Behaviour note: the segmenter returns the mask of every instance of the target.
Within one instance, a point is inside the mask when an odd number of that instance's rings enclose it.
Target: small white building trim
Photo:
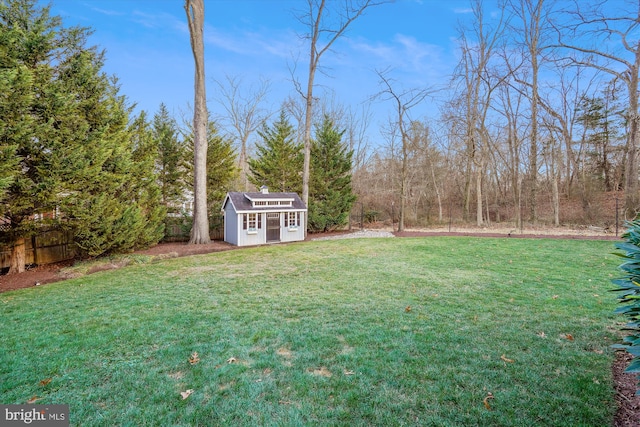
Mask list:
[[[224,241],[239,246],[258,245],[268,243],[299,241],[304,240],[307,209],[305,205],[296,193],[270,193],[266,187],[262,187],[260,192],[230,192],[226,195],[222,208],[224,219]]]

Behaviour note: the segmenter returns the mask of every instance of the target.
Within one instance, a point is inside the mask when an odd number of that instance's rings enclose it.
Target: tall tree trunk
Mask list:
[[[531,134],[529,160],[530,167],[529,184],[529,216],[534,225],[537,221],[537,203],[538,181],[538,146],[537,142],[538,136],[538,83],[538,50],[537,46],[538,38],[534,37],[530,46],[532,73],[532,84],[531,88],[532,92],[531,109]]]
[[[10,265],[8,273],[9,275],[14,274],[25,272],[26,258],[25,238],[17,238],[15,241],[12,249]]]
[[[248,177],[248,173],[247,150],[247,141],[245,137],[241,141],[241,148],[239,157],[240,179],[241,184],[244,192],[248,191],[249,184]]]
[[[468,148],[467,152],[465,172],[464,180],[463,209],[463,220],[465,221],[469,220],[470,212],[471,188],[472,188],[471,181],[473,166],[472,152]]]
[[[306,90],[304,94],[299,90],[306,102],[305,124],[304,135],[304,155],[302,185],[302,198],[307,207],[309,200],[311,142],[312,112],[314,99],[313,90],[315,75],[320,58],[345,31],[352,22],[365,12],[367,6],[383,4],[386,0],[374,2],[370,0],[346,1],[334,11],[340,16],[338,24],[332,27],[322,20],[327,15],[331,15],[330,10],[325,15],[326,0],[307,0],[308,14],[303,20],[308,19],[309,33],[305,35],[310,41],[309,71]],[[324,46],[318,47],[322,33],[330,35]],[[329,2],[330,5],[338,2]],[[305,234],[307,228],[305,223]]]
[[[629,132],[627,144],[627,159],[625,174],[625,214],[628,219],[633,219],[638,213],[640,206],[640,197],[638,193],[638,147],[640,144],[640,115],[638,112],[638,68],[640,65],[640,46],[636,58],[635,69],[630,78],[628,83],[629,101]]]
[[[302,199],[307,207],[309,200],[310,166],[311,150],[311,133],[313,113],[313,90],[316,66],[315,47],[315,38],[313,38],[310,57],[309,75],[308,80],[306,96],[305,124],[304,133],[304,144],[303,179]]]
[[[554,172],[553,175],[552,188],[553,206],[554,220],[554,224],[557,228],[560,224],[559,217],[560,208],[559,197],[558,178],[558,174]]]
[[[404,131],[400,131],[402,132],[402,150],[403,154],[402,158],[401,175],[401,189],[400,212],[398,230],[400,232],[404,231],[404,228],[407,193],[408,181],[408,167],[407,138]],[[403,130],[403,122],[400,117],[399,123],[399,127]]]
[[[440,224],[443,220],[443,209],[441,197],[441,193],[435,176],[435,170],[434,172],[433,162],[429,160],[431,172],[432,181],[434,186],[437,198],[438,206],[438,221]]]
[[[476,222],[479,227],[483,225],[483,213],[482,190],[482,181],[483,163],[483,159],[480,159],[479,165],[477,165],[476,176]]]
[[[190,40],[195,63],[194,107],[194,205],[193,222],[189,244],[205,244],[210,243],[209,228],[207,209],[206,178],[207,136],[207,124],[208,116],[206,102],[203,34],[204,14],[204,0],[186,0],[185,6],[190,33]]]

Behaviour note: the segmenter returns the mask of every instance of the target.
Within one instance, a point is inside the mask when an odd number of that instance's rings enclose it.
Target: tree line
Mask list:
[[[64,27],[59,17],[51,16],[49,7],[38,7],[34,0],[18,0],[0,4],[0,201],[1,235],[2,243],[13,247],[10,272],[24,271],[24,240],[47,227],[73,231],[74,240],[81,252],[89,257],[154,245],[162,238],[168,221],[192,211],[192,206],[184,206],[193,200],[194,134],[192,123],[177,123],[163,104],[151,119],[144,110],[134,116],[134,106],[121,94],[117,78],[103,73],[104,52],[87,44],[90,28]],[[330,175],[312,184],[311,229],[326,230],[342,224],[353,200],[350,184],[351,152],[341,145],[342,132],[327,117],[319,127],[314,142],[313,168],[320,178],[322,169]],[[294,133],[284,112],[272,126],[264,120],[259,132],[264,142],[259,153],[251,159],[250,181],[254,186],[267,185],[278,191],[302,191],[301,175],[292,169],[302,167],[303,146],[293,141]],[[236,151],[233,140],[220,132],[214,120],[209,120],[207,126],[206,174],[207,214],[218,211],[226,192],[240,186]]]
[[[44,226],[73,230],[78,246],[90,256],[151,245],[162,238],[168,219],[179,214],[182,203],[194,194],[196,134],[206,135],[206,213],[211,214],[227,190],[249,191],[263,185],[282,191],[297,191],[308,198],[310,230],[328,230],[343,225],[356,197],[368,220],[385,220],[401,228],[450,220],[455,210],[457,219],[483,225],[493,222],[562,224],[566,202],[577,199],[584,214],[582,221],[606,222],[598,212],[602,193],[619,192],[627,220],[635,217],[640,206],[638,190],[638,89],[640,4],[630,2],[555,2],[540,0],[501,0],[498,14],[487,14],[487,5],[479,0],[471,1],[472,19],[458,29],[459,62],[444,90],[436,84],[426,87],[407,87],[389,70],[376,70],[381,84],[371,101],[385,103],[392,112],[378,139],[373,140],[368,110],[356,111],[313,93],[315,72],[321,58],[354,20],[360,18],[368,7],[381,6],[385,1],[332,2],[309,0],[298,18],[308,31],[310,68],[306,86],[292,79],[298,96],[283,100],[278,117],[260,107],[269,90],[268,80],[249,90],[236,76],[215,82],[215,101],[225,108],[225,116],[207,117],[206,132],[196,131],[193,124],[178,124],[162,104],[152,119],[144,111],[134,116],[134,106],[121,94],[117,79],[102,72],[106,53],[88,44],[90,28],[64,27],[60,19],[32,0],[13,0],[0,5],[0,213],[3,243],[14,246],[12,271],[23,263],[19,252],[24,240]],[[415,112],[427,102],[439,104],[438,117],[418,117]]]
[[[380,70],[380,96],[394,111],[383,134],[386,145],[370,156],[370,161],[354,173],[354,184],[360,199],[373,209],[372,215],[395,216],[401,230],[407,217],[412,224],[446,220],[447,215],[481,226],[494,222],[508,221],[520,228],[524,223],[556,225],[573,221],[612,225],[613,213],[603,216],[602,195],[608,193],[620,198],[621,217],[634,219],[640,208],[638,186],[638,74],[640,63],[640,4],[636,1],[601,2],[588,1],[504,0],[492,9],[482,0],[472,0],[470,4],[472,18],[459,25],[457,38],[459,61],[445,90],[439,86],[406,88],[394,78],[391,70]],[[439,115],[432,117],[416,117],[415,112],[424,101],[438,99]]]
[[[369,101],[386,104],[389,110],[388,123],[380,125],[379,137],[372,137],[371,116],[366,108],[356,113],[353,106],[339,106],[330,90],[317,97],[313,94],[313,79],[319,59],[348,25],[368,8],[386,3],[369,1],[328,3],[321,0],[308,0],[298,16],[307,31],[300,35],[310,42],[310,66],[308,90],[292,76],[298,97],[288,98],[283,105],[298,124],[300,140],[306,139],[308,116],[329,113],[345,130],[345,142],[353,151],[353,187],[367,219],[381,220],[398,228],[456,220],[481,226],[497,222],[509,222],[514,229],[529,225],[594,224],[601,227],[613,227],[617,212],[607,200],[619,200],[620,222],[635,218],[640,208],[638,181],[638,70],[640,66],[640,5],[635,1],[602,2],[596,1],[500,0],[496,2],[470,1],[470,17],[459,24],[457,42],[459,60],[448,82],[412,87],[397,77],[392,69],[375,70],[380,80]],[[257,110],[269,87],[266,82],[253,91],[255,103],[242,94],[241,80],[229,76],[225,82],[218,82],[218,100],[234,123],[254,123]],[[245,126],[237,137],[245,154],[251,127]],[[437,114],[427,117],[417,114],[428,103],[437,105]],[[331,23],[322,19],[328,7],[342,19]],[[241,167],[246,168],[246,155],[240,155]]]

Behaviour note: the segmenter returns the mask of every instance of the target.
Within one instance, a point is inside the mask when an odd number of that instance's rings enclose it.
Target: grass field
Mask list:
[[[0,403],[24,403],[37,397],[37,404],[69,403],[72,425],[188,426],[261,425],[592,426],[610,426],[614,411],[610,345],[619,339],[619,319],[612,314],[616,304],[609,280],[617,274],[612,242],[569,240],[434,237],[430,238],[352,239],[268,246],[163,261],[104,272],[45,286],[0,294]]]

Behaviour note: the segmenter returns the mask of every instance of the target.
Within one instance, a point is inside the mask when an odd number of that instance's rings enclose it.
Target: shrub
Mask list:
[[[634,357],[625,372],[640,374],[640,219],[636,217],[634,221],[628,223],[628,229],[622,236],[626,241],[622,243],[616,243],[615,247],[624,253],[614,253],[625,260],[619,267],[624,277],[611,281],[619,287],[612,290],[618,293],[619,304],[623,304],[614,311],[625,316],[628,321],[623,329],[627,334],[623,340],[624,344],[615,344],[613,348],[624,349]]]

